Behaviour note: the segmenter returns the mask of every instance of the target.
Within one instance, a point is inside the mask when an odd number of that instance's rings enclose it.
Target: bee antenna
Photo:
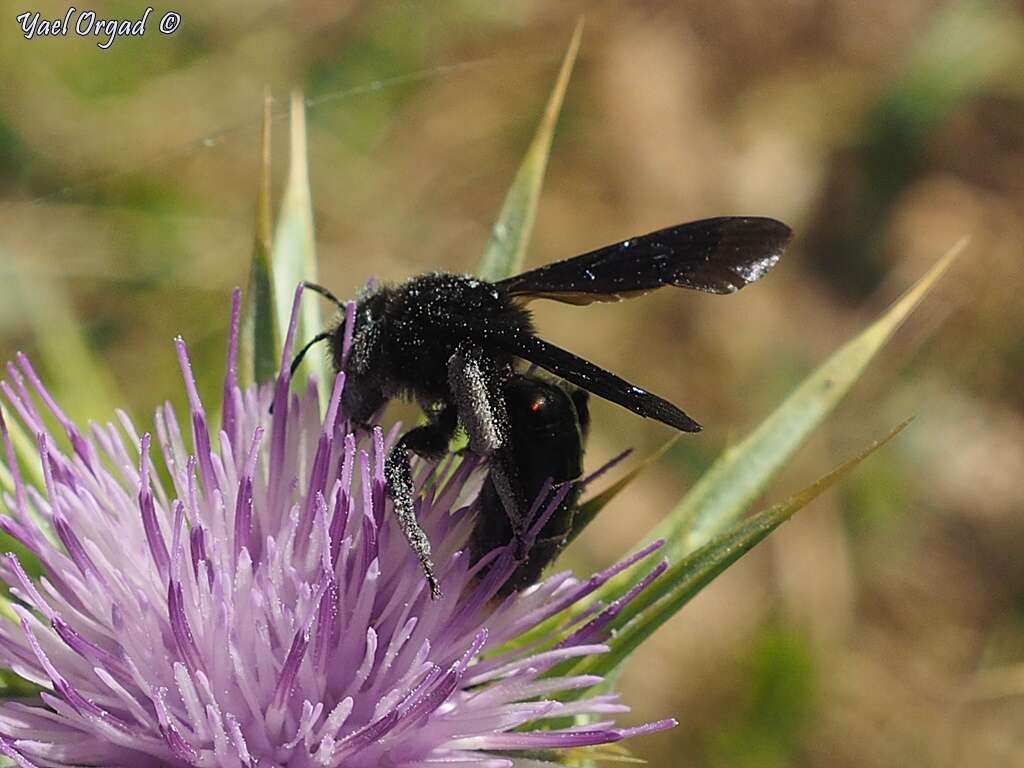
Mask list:
[[[343,313],[345,309],[345,304],[339,299],[329,290],[318,284],[307,281],[303,281],[302,284],[304,288],[314,291],[327,299],[337,306]]]
[[[290,367],[289,378],[293,377],[298,367],[301,363],[308,350],[314,345],[331,337],[331,332],[327,331],[323,331],[316,335],[306,343],[293,359]]]

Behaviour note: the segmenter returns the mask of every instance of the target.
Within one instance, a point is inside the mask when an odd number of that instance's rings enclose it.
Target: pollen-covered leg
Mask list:
[[[494,361],[475,345],[468,344],[461,347],[450,359],[448,365],[449,384],[458,409],[458,415],[467,432],[470,450],[477,455],[488,459],[491,479],[510,521],[515,537],[521,541],[526,527],[526,509],[509,440],[509,422],[501,386],[501,378]]]
[[[388,491],[392,499],[396,517],[402,531],[418,558],[424,571],[433,599],[441,597],[440,587],[431,557],[431,547],[429,539],[416,518],[414,502],[415,487],[413,483],[409,451],[426,458],[436,458],[443,454],[454,432],[457,423],[454,409],[444,408],[430,423],[416,428],[403,435],[389,453],[385,462],[385,475]]]

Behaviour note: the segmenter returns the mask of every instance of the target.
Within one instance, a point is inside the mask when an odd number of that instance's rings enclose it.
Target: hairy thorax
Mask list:
[[[383,336],[383,354],[386,359],[392,386],[414,395],[417,400],[429,402],[444,399],[448,391],[448,361],[463,344],[473,344],[484,350],[500,368],[510,365],[510,355],[502,350],[502,340],[513,335],[533,332],[528,312],[506,296],[493,284],[471,276],[446,273],[427,273],[393,288],[386,289],[389,293],[384,311],[386,332]]]

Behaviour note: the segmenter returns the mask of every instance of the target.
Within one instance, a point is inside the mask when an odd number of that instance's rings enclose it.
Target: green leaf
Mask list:
[[[317,282],[318,269],[315,249],[313,217],[309,179],[304,104],[302,93],[295,91],[291,99],[290,166],[274,240],[272,256],[274,297],[280,338],[286,337],[296,286],[303,280]],[[307,295],[300,310],[295,340],[299,344],[324,329],[319,303]],[[321,398],[324,403],[329,395],[327,360],[323,355],[310,355],[302,368],[309,374],[315,374],[319,380]]]
[[[37,445],[35,441],[31,438],[23,425],[8,408],[0,406],[3,412],[3,417],[8,428],[9,434],[24,482],[40,489],[44,487],[44,475]],[[0,475],[0,479],[8,491],[14,492],[13,477],[10,473],[10,468],[3,466],[4,472]],[[5,453],[0,461],[6,464],[7,458]]]
[[[120,397],[114,378],[106,367],[100,364],[89,344],[64,284],[40,274],[25,275],[20,272],[14,259],[8,259],[13,264],[11,293],[24,309],[27,318],[34,331],[42,372],[50,389],[69,418],[80,421],[98,414],[113,414]],[[3,407],[3,416],[24,483],[40,489],[44,487],[44,477],[36,439],[9,408]],[[30,551],[5,533],[0,533],[0,551],[14,551],[28,572],[34,576],[42,571],[40,563]],[[14,478],[2,445],[0,445],[0,486],[9,493],[14,493]],[[45,535],[53,535],[49,523],[37,516],[36,522]],[[6,608],[6,604],[0,604],[0,612]]]
[[[273,229],[271,207],[271,135],[272,101],[268,90],[265,96],[260,146],[260,181],[257,193],[255,232],[252,257],[242,312],[240,342],[240,382],[242,386],[269,381],[274,378],[279,363],[280,343],[274,300],[271,255]]]
[[[0,463],[0,488],[8,492],[12,492],[15,487],[13,477],[7,468],[4,463]]]
[[[115,380],[106,366],[100,363],[87,338],[83,324],[77,315],[70,295],[62,281],[50,279],[40,271],[27,276],[18,266],[18,261],[0,250],[0,260],[12,264],[11,275],[13,285],[8,286],[9,294],[21,309],[33,332],[39,359],[32,362],[42,363],[40,373],[69,417],[79,421],[102,414],[111,414],[122,400]]]
[[[9,410],[0,405],[0,432],[5,428],[14,452],[14,461],[24,484],[44,488],[44,477],[38,450],[21,424]],[[37,576],[44,572],[41,563],[28,548],[5,532],[0,532],[0,552],[13,552],[30,575]],[[17,500],[14,470],[10,465],[5,443],[0,442],[0,488]],[[30,512],[40,531],[54,543],[56,538],[50,522],[37,513]],[[9,589],[8,585],[0,585],[0,613],[13,616],[7,596]],[[10,516],[17,518],[14,509],[6,509],[6,504],[0,499],[0,509]],[[29,510],[35,509],[30,505]]]
[[[930,271],[888,309],[882,317],[837,351],[816,370],[756,429],[741,442],[725,451],[680,503],[652,533],[651,539],[664,538],[667,542],[666,552],[672,560],[691,553],[739,518],[815,429],[835,407],[858,379],[872,359],[965,247],[965,238],[946,253]]]
[[[609,653],[587,658],[573,665],[567,674],[605,675],[617,668],[639,645],[719,575],[789,518],[849,473],[866,458],[890,440],[908,424],[909,420],[904,422],[885,437],[787,500],[734,525],[670,567],[633,601],[627,605],[611,625],[612,634]],[[577,698],[585,694],[586,690],[567,693],[567,699]],[[565,669],[551,671],[551,675],[566,673]]]
[[[0,594],[0,621],[7,620],[16,623],[20,621],[20,618],[13,608],[13,604],[10,595],[10,586],[5,584],[3,590],[2,594]],[[3,680],[2,675],[10,670],[0,668],[0,680]],[[13,540],[5,535],[4,543]]]
[[[46,689],[20,677],[12,671],[8,669],[0,669],[0,698],[5,700],[16,699],[34,698]]]
[[[532,231],[555,128],[579,47],[583,26],[582,18],[576,26],[555,85],[538,128],[507,194],[478,269],[478,276],[489,281],[498,281],[522,271],[526,248]]]

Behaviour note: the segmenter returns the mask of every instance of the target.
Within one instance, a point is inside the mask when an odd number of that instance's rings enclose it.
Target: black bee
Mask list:
[[[574,532],[578,501],[581,491],[578,481],[583,472],[582,461],[589,424],[588,395],[586,391],[532,374],[515,373],[509,378],[502,389],[509,429],[507,437],[511,459],[515,467],[522,501],[532,505],[550,484],[554,487],[570,483],[558,505],[536,535],[527,552],[521,553],[521,561],[499,590],[498,595],[503,596],[522,589],[537,581],[545,567],[554,560]],[[482,487],[478,501],[478,517],[469,540],[474,560],[511,541],[515,534],[492,477],[488,475]]]
[[[682,224],[637,237],[493,283],[467,275],[433,272],[414,277],[399,285],[374,287],[358,297],[349,355],[343,356],[344,315],[332,327],[311,339],[292,362],[293,371],[311,345],[327,339],[335,369],[347,373],[341,402],[346,416],[362,426],[389,400],[396,397],[417,401],[425,410],[429,422],[404,433],[385,460],[385,476],[398,521],[422,565],[434,597],[441,595],[431,559],[430,543],[415,517],[410,452],[431,460],[443,456],[459,424],[466,429],[470,451],[489,460],[489,476],[515,539],[522,539],[527,523],[528,504],[512,444],[504,389],[514,374],[513,361],[523,359],[589,392],[682,431],[697,432],[701,426],[673,404],[538,337],[524,303],[541,297],[573,304],[621,300],[669,285],[716,293],[732,293],[766,275],[778,261],[791,235],[789,227],[771,218],[723,217]],[[307,285],[342,307],[341,302],[322,286]]]

